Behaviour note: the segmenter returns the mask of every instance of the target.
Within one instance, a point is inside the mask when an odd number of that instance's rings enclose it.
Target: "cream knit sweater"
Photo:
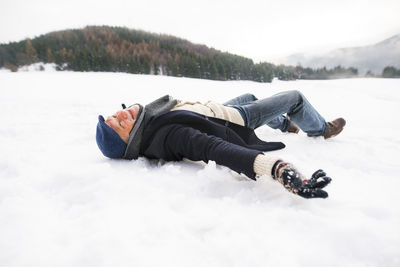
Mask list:
[[[225,106],[215,102],[209,101],[204,104],[200,102],[183,102],[179,103],[173,108],[170,110],[187,110],[201,114],[210,117],[226,120],[239,125],[244,126],[244,122],[242,117],[237,109],[231,107]]]
[[[225,106],[215,102],[209,101],[203,104],[200,102],[183,102],[179,103],[173,108],[170,110],[187,110],[201,114],[206,116],[211,117],[222,119],[239,125],[244,126],[244,121],[237,109],[231,107]],[[266,175],[271,176],[272,168],[276,161],[280,160],[280,158],[269,156],[263,154],[259,154],[255,159],[253,167],[254,171],[257,175]]]

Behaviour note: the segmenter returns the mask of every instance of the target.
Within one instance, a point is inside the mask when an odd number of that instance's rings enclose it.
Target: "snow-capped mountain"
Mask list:
[[[315,55],[314,56],[301,53],[299,54],[293,54],[285,59],[285,64],[301,64],[302,66],[315,68],[324,67],[331,68],[340,65],[346,67],[354,67],[358,69],[360,74],[364,74],[368,71],[377,74],[381,74],[383,69],[387,66],[393,66],[400,69],[400,34],[398,34],[381,42],[367,46],[343,48],[334,50],[325,54]]]

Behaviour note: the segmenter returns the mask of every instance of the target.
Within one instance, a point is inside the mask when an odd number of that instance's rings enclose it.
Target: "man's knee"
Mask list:
[[[291,90],[286,92],[288,92],[288,94],[295,96],[303,96],[301,92],[298,90]]]
[[[259,99],[254,95],[250,93],[246,93],[241,96],[242,97],[247,100],[250,101],[254,101]]]
[[[292,91],[287,91],[287,94],[292,98],[298,100],[296,101],[301,101],[305,98],[303,94],[300,91],[296,90],[290,90]]]

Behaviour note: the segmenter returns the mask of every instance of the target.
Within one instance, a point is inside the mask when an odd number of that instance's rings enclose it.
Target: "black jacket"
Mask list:
[[[223,120],[209,117],[193,112],[181,110],[166,113],[153,119],[145,128],[143,134],[143,138],[140,150],[140,155],[150,158],[162,159],[168,161],[178,161],[184,158],[196,161],[201,160],[207,163],[210,159],[218,164],[228,167],[255,180],[255,174],[253,168],[254,161],[256,156],[264,151],[269,151],[285,148],[284,144],[280,142],[266,142],[261,140],[255,135],[254,130]]]

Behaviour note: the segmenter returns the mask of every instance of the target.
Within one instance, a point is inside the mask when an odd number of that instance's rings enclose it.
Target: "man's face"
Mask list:
[[[134,105],[130,107],[122,110],[117,111],[114,115],[108,117],[105,121],[105,123],[115,131],[121,138],[125,143],[128,143],[129,136],[130,132],[132,129],[137,118],[139,110],[139,106],[138,105]]]

